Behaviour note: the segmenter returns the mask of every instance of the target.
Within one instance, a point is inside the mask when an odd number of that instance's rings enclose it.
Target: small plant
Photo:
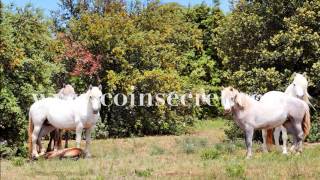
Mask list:
[[[187,137],[186,139],[185,137],[182,141],[178,141],[178,142],[181,146],[182,147],[182,151],[187,154],[191,154],[196,152],[199,149],[207,146],[207,139],[203,138]]]
[[[231,164],[233,165],[228,165],[230,166],[226,167],[226,170],[227,176],[232,177],[242,178],[242,180],[245,176],[244,175],[245,171],[245,167],[241,164]]]
[[[154,146],[151,146],[151,150],[150,154],[153,155],[160,155],[165,153],[165,149],[163,149],[163,148],[156,145],[152,145]]]
[[[14,157],[14,159],[13,157],[11,161],[14,166],[20,166],[24,165],[24,158],[20,157]]]
[[[208,160],[217,159],[221,153],[216,149],[215,148],[212,148],[208,149],[204,149],[201,153],[201,158],[204,160]]]
[[[152,175],[152,171],[154,170],[147,168],[149,169],[141,170],[135,170],[135,174],[140,177],[148,177]]]

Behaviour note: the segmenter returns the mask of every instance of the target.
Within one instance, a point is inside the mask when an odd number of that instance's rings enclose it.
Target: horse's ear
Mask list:
[[[92,85],[90,83],[89,90],[93,89],[92,88]]]
[[[292,75],[292,77],[295,77],[297,74],[295,71]]]
[[[302,75],[306,78],[307,77],[307,73],[305,71]]]
[[[100,83],[99,87],[98,87],[101,92],[102,89],[102,85]]]
[[[64,82],[63,84],[63,88],[65,88],[66,84]]]

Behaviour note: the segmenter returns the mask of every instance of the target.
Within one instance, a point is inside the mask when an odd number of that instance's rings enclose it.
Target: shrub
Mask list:
[[[318,113],[314,113],[312,117],[311,118],[311,128],[310,133],[307,137],[307,141],[310,142],[319,142],[320,140],[320,117]]]
[[[92,137],[94,137],[96,139],[103,139],[108,137],[108,132],[106,124],[102,123],[100,119],[96,124],[96,126],[93,133]]]

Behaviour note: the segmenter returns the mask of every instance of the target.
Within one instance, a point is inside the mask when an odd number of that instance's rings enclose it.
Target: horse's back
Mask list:
[[[52,101],[55,98],[50,97],[49,98],[45,98],[35,102],[31,105],[29,112],[29,116],[31,116],[31,119],[36,122],[39,121],[44,121],[46,117],[48,111],[48,107],[47,106],[48,102]]]
[[[260,102],[265,103],[272,103],[272,104],[276,103],[280,103],[282,100],[285,95],[286,97],[286,94],[282,92],[278,91],[270,91],[266,93],[260,98]]]
[[[302,100],[298,98],[294,97],[282,92],[278,91],[270,91],[262,96],[260,101],[263,103],[267,103],[275,105],[281,105],[284,111],[288,112],[291,116],[299,116],[304,115],[305,112],[308,107],[308,105]]]

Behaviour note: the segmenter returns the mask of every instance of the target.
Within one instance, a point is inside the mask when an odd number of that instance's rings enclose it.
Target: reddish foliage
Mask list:
[[[89,51],[86,47],[79,42],[74,41],[69,37],[68,37],[63,34],[58,37],[64,42],[65,51],[60,59],[68,61],[73,60],[75,61],[75,66],[70,68],[73,70],[69,73],[76,76],[83,75],[87,75],[91,76],[97,74],[101,68],[101,60],[102,56],[100,55],[95,55]]]

